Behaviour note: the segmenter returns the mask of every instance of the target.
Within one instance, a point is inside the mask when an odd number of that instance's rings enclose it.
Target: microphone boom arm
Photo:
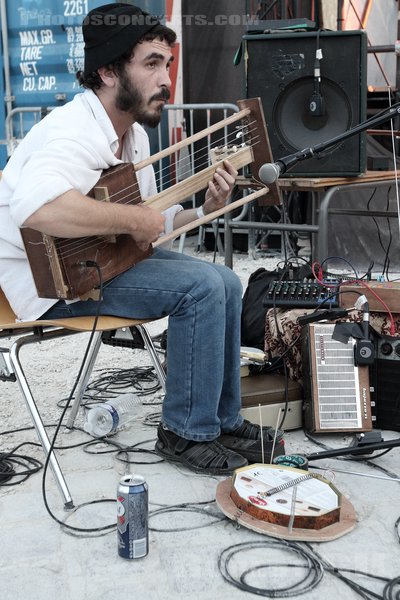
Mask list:
[[[294,153],[278,159],[274,166],[277,179],[298,162],[311,158],[336,144],[362,132],[370,128],[392,119],[396,116],[400,114],[400,103],[389,108],[385,113],[369,119],[330,139],[324,142],[320,142],[313,147],[305,148]],[[269,165],[263,165],[260,170],[260,178],[265,183],[271,183],[270,179],[271,175],[269,171],[265,168],[265,173],[268,179],[266,182],[263,178],[262,169]]]

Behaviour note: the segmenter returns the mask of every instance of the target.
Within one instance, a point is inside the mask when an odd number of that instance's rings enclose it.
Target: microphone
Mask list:
[[[322,49],[317,49],[316,54],[314,65],[314,91],[309,101],[309,111],[312,116],[316,116],[320,117],[325,115],[325,100],[321,93],[320,88],[321,80],[320,63],[320,59],[322,59]]]
[[[276,182],[279,177],[282,171],[281,165],[278,163],[267,163],[262,165],[259,171],[259,176],[262,182],[267,185]]]
[[[267,185],[276,182],[278,178],[299,161],[312,157],[314,154],[313,148],[306,148],[295,153],[279,159],[274,163],[264,163],[259,170],[259,176],[262,182]]]

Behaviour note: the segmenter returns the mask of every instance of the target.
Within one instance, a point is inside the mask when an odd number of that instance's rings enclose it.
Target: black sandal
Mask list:
[[[273,449],[273,440],[263,440],[263,444],[260,439],[258,440],[246,439],[227,434],[228,435],[221,435],[218,439],[219,444],[232,451],[246,458],[249,464],[258,463],[270,463],[274,458],[285,454],[285,448],[283,439],[277,440]],[[272,448],[273,450],[273,457],[272,454]]]
[[[253,423],[245,419],[241,425],[234,430],[229,432],[225,432],[221,435],[229,435],[240,438],[252,440],[261,440],[261,428],[259,424]],[[264,440],[273,440],[275,434],[275,430],[270,426],[266,426],[268,427],[263,427],[262,431]],[[278,430],[276,437],[277,441],[281,440],[283,436],[283,431]]]
[[[158,428],[158,439],[155,446],[155,450],[158,455],[169,461],[179,463],[197,473],[204,473],[216,475],[229,475],[235,470],[248,464],[247,460],[239,454],[228,449],[219,443],[215,441],[198,442],[185,439],[166,429],[160,424]]]

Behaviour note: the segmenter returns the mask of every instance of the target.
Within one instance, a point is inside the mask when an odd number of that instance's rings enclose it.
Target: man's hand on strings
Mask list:
[[[233,189],[238,172],[228,160],[225,160],[223,164],[225,168],[219,167],[216,171],[212,180],[208,183],[208,188],[205,195],[205,201],[203,207],[204,213],[208,214],[221,208],[224,206]]]
[[[164,233],[165,223],[165,217],[158,211],[143,205],[136,205],[133,207],[135,210],[135,218],[131,225],[132,229],[131,234],[139,247],[145,252],[151,243],[157,241],[160,235]]]

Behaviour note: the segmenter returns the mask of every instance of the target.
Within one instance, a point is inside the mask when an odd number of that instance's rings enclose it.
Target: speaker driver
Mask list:
[[[289,148],[294,151],[313,146],[326,141],[346,131],[351,127],[353,114],[350,101],[341,87],[331,80],[322,77],[320,91],[325,103],[324,114],[320,116],[314,116],[310,109],[310,101],[314,91],[314,77],[303,77],[290,83],[278,96],[273,107],[272,116],[273,125],[277,135],[284,148]],[[337,150],[339,144],[318,155],[323,156]]]

